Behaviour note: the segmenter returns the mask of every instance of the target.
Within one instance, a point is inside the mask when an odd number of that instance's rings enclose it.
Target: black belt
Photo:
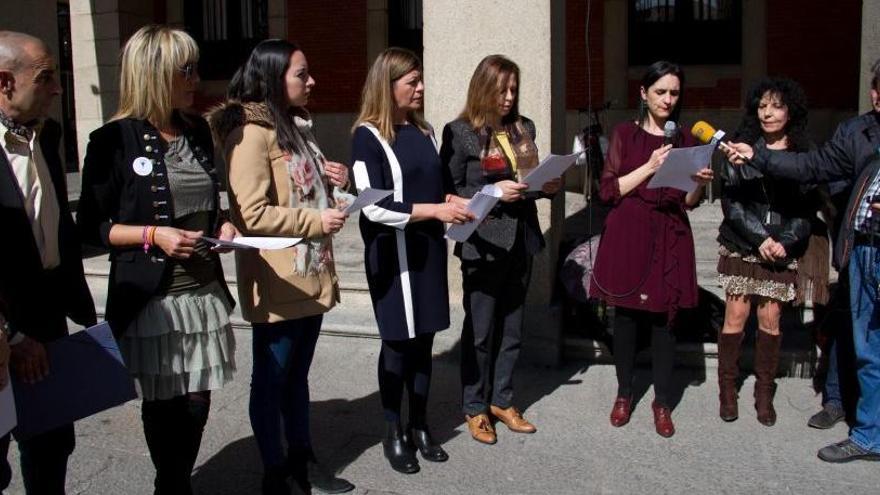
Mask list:
[[[854,245],[873,246],[880,247],[880,233],[868,233],[857,231],[854,234],[854,239],[853,241]]]

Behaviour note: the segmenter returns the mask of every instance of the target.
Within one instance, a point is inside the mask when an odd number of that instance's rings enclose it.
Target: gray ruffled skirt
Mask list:
[[[119,341],[120,351],[134,379],[138,393],[145,400],[164,400],[188,393],[219,389],[232,380],[235,364],[234,358],[235,342],[229,316],[231,309],[219,284],[215,282],[193,291],[166,295],[152,298],[130,325]]]

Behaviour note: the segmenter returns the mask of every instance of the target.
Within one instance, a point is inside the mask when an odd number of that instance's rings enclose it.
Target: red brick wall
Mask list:
[[[368,69],[366,57],[367,23],[367,0],[347,0],[343,2],[332,2],[324,0],[288,0],[288,38],[302,48],[308,60],[310,71],[317,83],[309,103],[310,110],[314,112],[357,112],[359,105],[360,93]]]
[[[566,21],[565,32],[566,54],[566,108],[571,110],[588,107],[589,101],[587,81],[586,38],[585,30],[587,11],[586,0],[566,0]],[[603,1],[592,1],[590,16],[590,31],[591,85],[593,106],[600,106],[604,101],[604,72]]]
[[[807,94],[811,108],[832,108],[844,110],[855,110],[858,105],[859,78],[864,76],[859,73],[860,60],[861,0],[836,0],[832,2],[817,0],[774,0],[767,3],[767,46],[768,74],[791,77],[802,84]]]

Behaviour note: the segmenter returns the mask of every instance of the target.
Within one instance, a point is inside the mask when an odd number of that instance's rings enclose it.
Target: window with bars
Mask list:
[[[716,65],[721,64],[740,64],[742,56],[741,50],[742,34],[742,0],[630,0],[629,5],[628,28],[628,56],[630,65],[647,65],[661,59],[669,60],[684,64]]]
[[[199,71],[202,78],[208,80],[222,80],[229,79],[235,71],[244,61],[256,44],[268,37],[268,0],[187,0],[184,4],[184,22],[187,30],[199,43],[201,54]]]

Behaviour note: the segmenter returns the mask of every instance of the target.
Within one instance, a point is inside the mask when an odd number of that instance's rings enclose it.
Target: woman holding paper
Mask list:
[[[462,333],[461,377],[462,381],[462,408],[472,437],[480,443],[494,444],[497,439],[489,414],[504,422],[513,432],[532,433],[537,430],[514,405],[512,377],[520,349],[523,308],[529,281],[531,258],[545,246],[538,220],[535,199],[557,193],[561,183],[559,179],[543,184],[543,192],[527,193],[528,185],[517,180],[539,164],[534,123],[519,114],[518,88],[520,81],[518,65],[501,55],[489,55],[480,62],[471,78],[465,107],[459,118],[444,126],[441,159],[451,174],[456,191],[463,197],[472,197],[487,185],[495,185],[501,199],[472,235],[464,242],[456,244],[455,253],[461,260],[465,316]]]
[[[663,437],[673,436],[675,430],[671,415],[671,381],[674,364],[675,340],[671,327],[679,309],[697,306],[697,289],[694,242],[686,211],[698,205],[705,185],[711,181],[712,171],[706,167],[695,176],[696,188],[688,193],[676,189],[648,187],[648,182],[663,163],[671,148],[695,145],[693,137],[678,130],[664,138],[666,122],[677,122],[682,103],[684,76],[680,66],[662,60],[651,65],[641,81],[638,118],[622,123],[614,129],[600,184],[600,199],[611,205],[595,260],[591,292],[611,306],[615,306],[613,349],[619,390],[609,419],[614,427],[621,427],[629,421],[632,410],[632,385],[637,343],[641,336],[648,334],[651,340],[655,400],[652,404],[656,432]]]
[[[722,204],[725,216],[719,230],[719,280],[726,293],[725,322],[718,339],[718,368],[720,415],[724,421],[734,421],[738,416],[736,381],[740,373],[738,362],[745,324],[753,304],[757,308],[758,325],[754,363],[756,379],[754,393],[758,422],[771,427],[776,419],[773,399],[781,340],[780,319],[783,304],[797,299],[802,300],[806,288],[813,284],[813,299],[822,302],[821,296],[828,277],[828,242],[813,242],[810,259],[804,257],[809,244],[817,209],[816,194],[808,194],[796,183],[764,176],[750,166],[735,167],[728,163],[724,167]],[[767,78],[758,82],[746,98],[746,112],[733,140],[751,145],[757,143],[774,153],[786,151],[808,151],[811,144],[806,134],[807,114],[806,96],[798,84],[788,79]],[[805,276],[814,272],[815,280]]]
[[[365,268],[375,315],[382,341],[378,367],[379,386],[385,421],[384,453],[393,469],[406,474],[417,472],[421,468],[410,446],[413,442],[425,460],[439,463],[448,459],[447,453],[431,438],[427,421],[427,403],[431,376],[433,335],[449,326],[446,243],[443,223],[462,223],[472,218],[462,199],[454,195],[448,175],[440,162],[432,129],[420,115],[424,90],[421,62],[415,54],[406,49],[390,48],[379,55],[371,67],[363,90],[360,112],[353,129],[352,157],[354,178],[358,190],[373,188],[395,191],[392,195],[362,210],[360,229],[365,247]],[[401,425],[401,403],[405,386],[409,393],[409,423],[405,433]]]
[[[288,478],[293,477],[294,490],[307,492],[310,483],[323,492],[338,493],[354,489],[350,483],[320,469],[315,460],[309,428],[309,398],[308,375],[324,314],[340,300],[332,248],[332,235],[341,229],[347,216],[338,209],[352,198],[341,190],[349,184],[346,166],[325,159],[312,132],[312,121],[305,106],[315,85],[304,53],[291,42],[276,39],[260,42],[230,82],[227,103],[209,113],[209,120],[227,159],[231,219],[244,235],[304,238],[299,244],[285,249],[236,251],[239,296],[243,317],[253,325],[253,371],[251,380],[250,411],[251,423],[264,466],[263,493],[289,493]],[[282,434],[286,440],[287,452],[283,449]]]
[[[221,388],[233,378],[235,344],[229,317],[234,302],[227,288],[219,258],[209,245],[198,241],[204,232],[226,240],[233,238],[235,230],[221,212],[213,158],[214,147],[209,127],[200,116],[188,112],[199,82],[197,67],[200,51],[191,37],[181,30],[160,26],[145,26],[126,42],[121,56],[119,109],[111,121],[90,134],[83,171],[82,189],[77,220],[85,241],[110,248],[111,265],[105,316],[116,334],[121,352],[142,399],[142,417],[147,445],[156,470],[155,489],[158,494],[191,494],[190,478],[210,408],[211,391]]]

